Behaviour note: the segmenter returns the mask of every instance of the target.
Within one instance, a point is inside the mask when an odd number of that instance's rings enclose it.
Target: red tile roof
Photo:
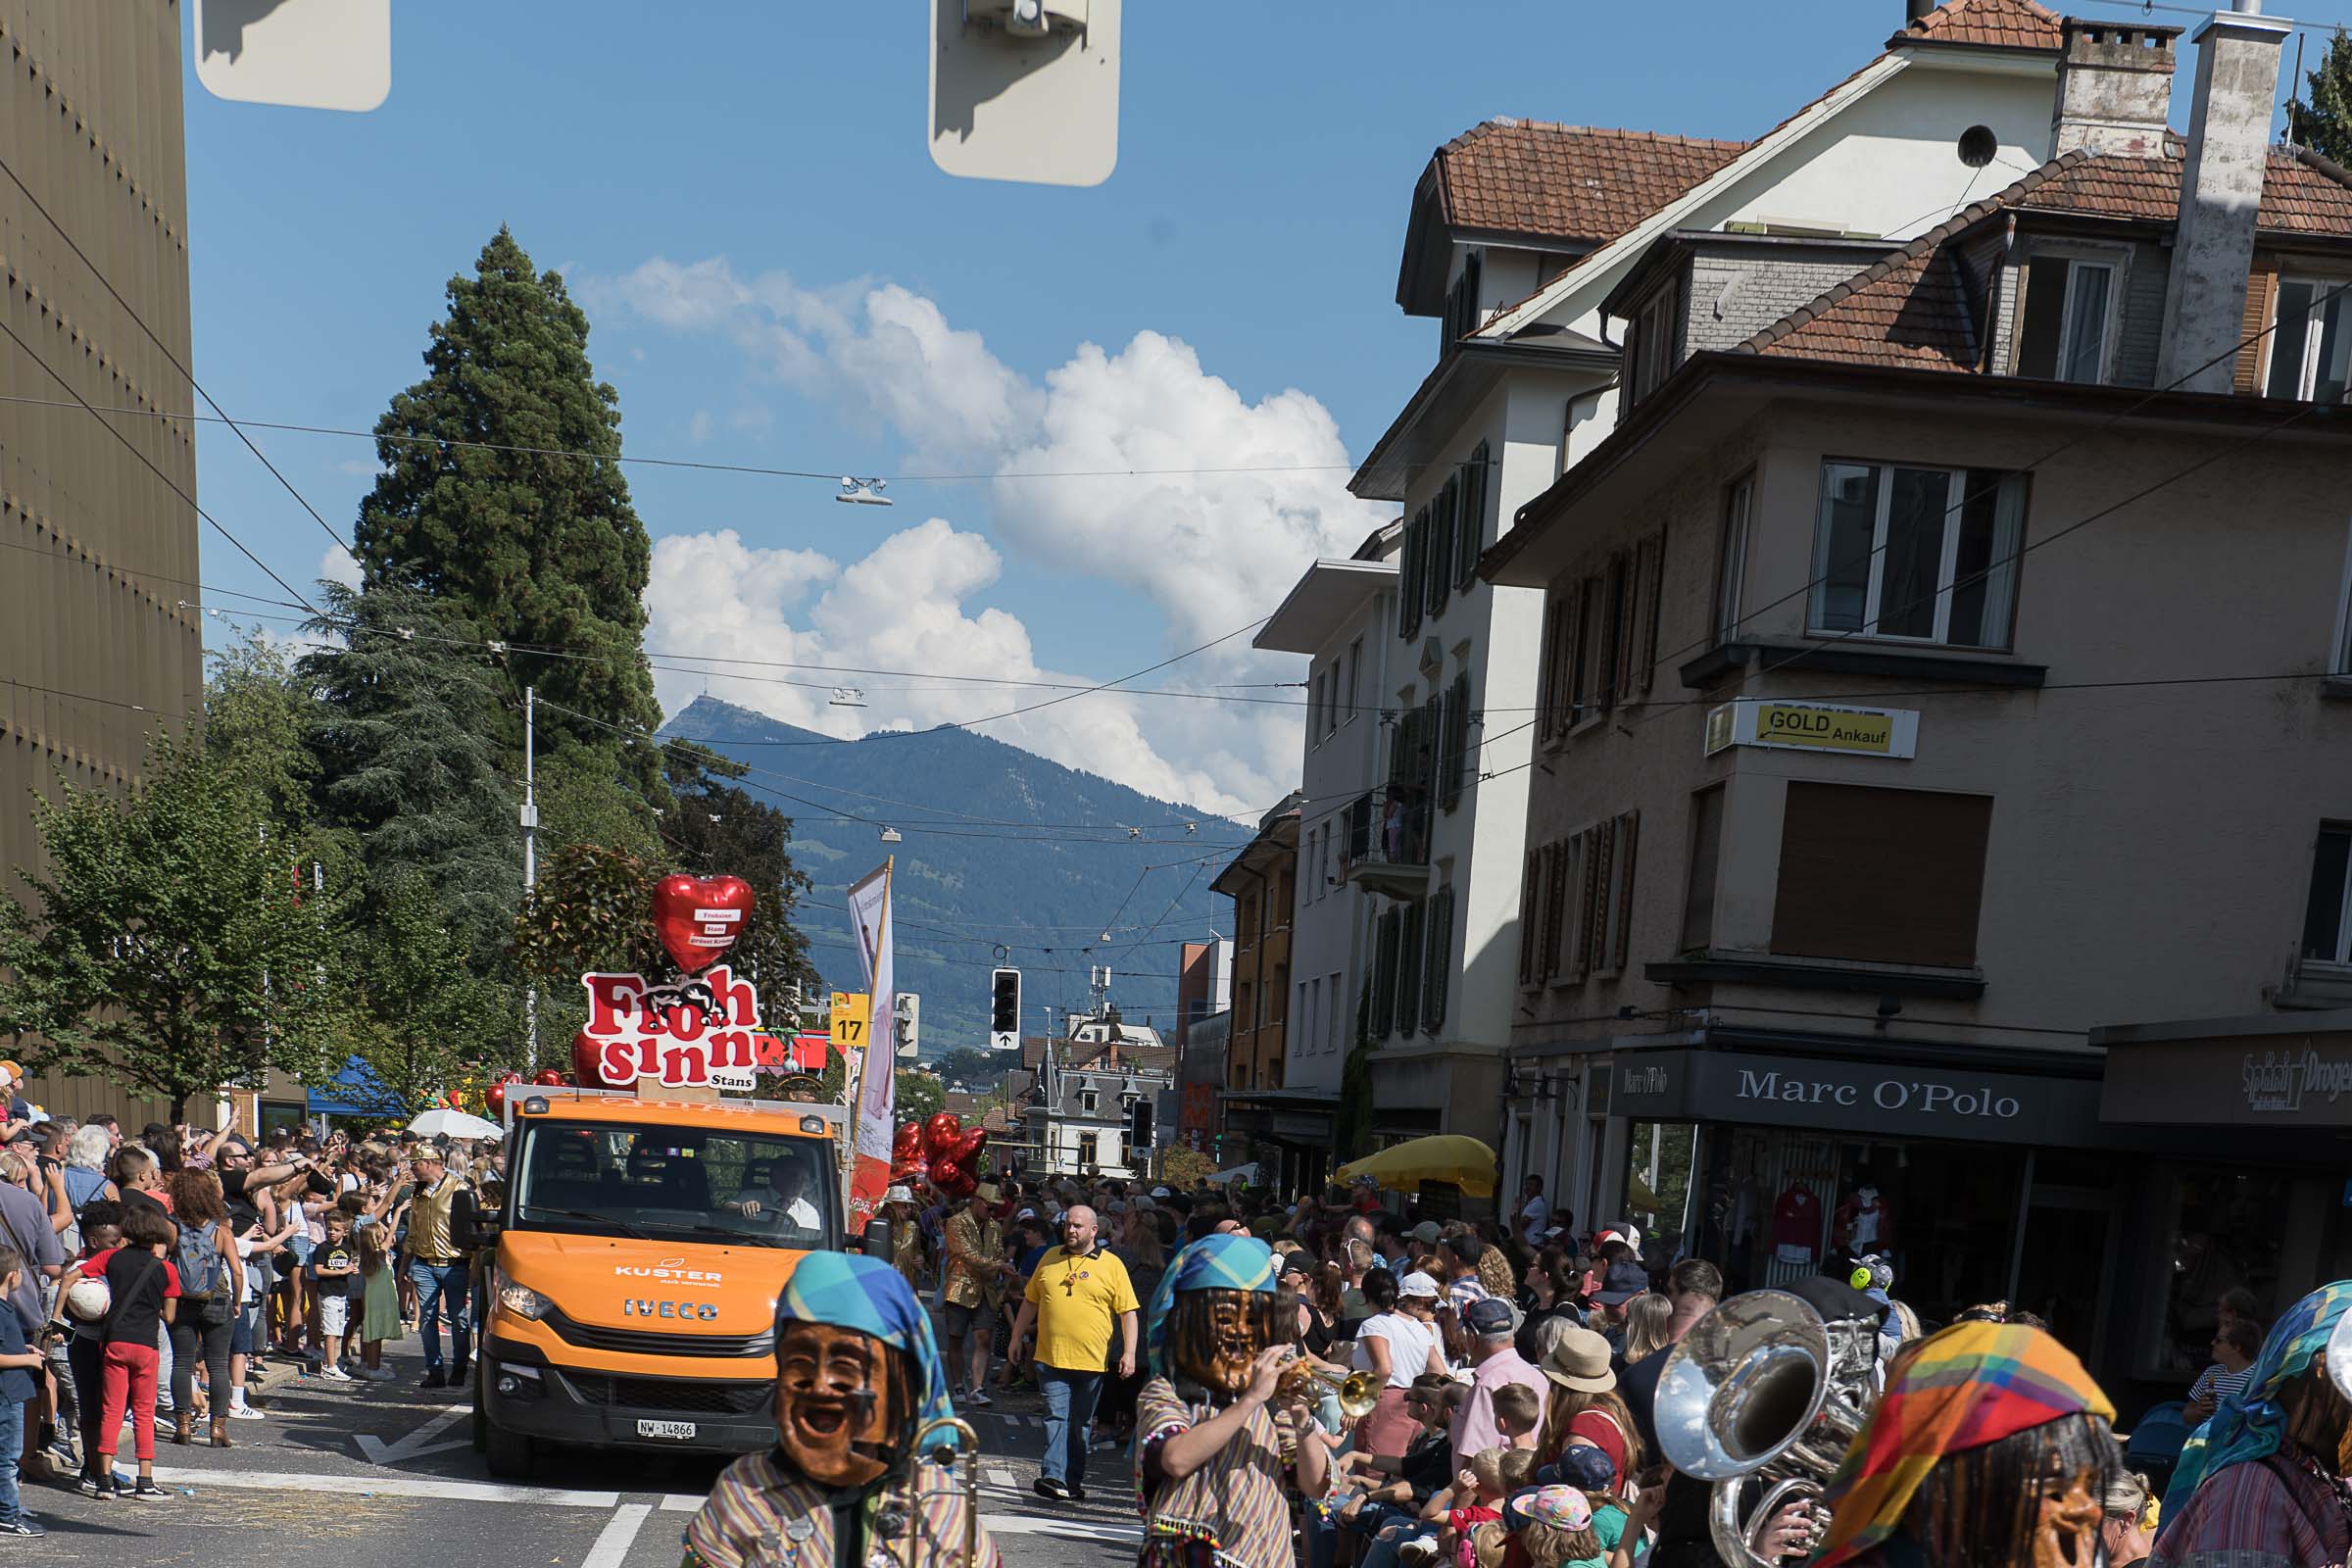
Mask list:
[[[2176,215],[2181,165],[2178,154],[2160,159],[2093,155],[2077,150],[2043,166],[2002,192],[1978,203],[1822,295],[1740,346],[1744,352],[1893,367],[1965,371],[1974,369],[1979,358],[1965,281],[1949,241],[2002,208],[2171,221]],[[2258,223],[2264,232],[2352,238],[2352,175],[2315,155],[2275,147],[2270,155]]]
[[[1605,244],[1731,162],[1747,143],[1496,118],[1444,144],[1436,153],[1445,221],[1450,225]]]
[[[2032,0],[1952,0],[1911,23],[1886,41],[1889,48],[1922,41],[1941,43],[2058,51],[2063,47],[2061,17]]]
[[[2073,211],[2114,217],[2170,221],[2176,216],[2183,163],[2179,142],[2173,142],[2162,159],[2107,157],[2093,159],[2043,184],[2017,204],[2030,209]],[[2267,231],[2339,236],[2352,235],[2352,180],[2324,158],[2275,146],[2270,151],[2257,225]]]

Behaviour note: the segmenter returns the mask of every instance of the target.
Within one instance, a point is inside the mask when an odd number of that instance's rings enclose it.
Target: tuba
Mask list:
[[[1827,1323],[1807,1302],[1783,1291],[1759,1290],[1725,1299],[1669,1351],[1655,1392],[1654,1422],[1661,1449],[1678,1472],[1713,1485],[1709,1524],[1716,1550],[1730,1568],[1778,1568],[1757,1549],[1761,1533],[1775,1512],[1791,1497],[1818,1498],[1864,1423],[1876,1396],[1877,1323]],[[1742,1510],[1741,1494],[1750,1477],[1764,1486],[1760,1498]]]
[[[899,1496],[888,1500],[876,1516],[875,1531],[887,1541],[904,1537],[909,1544],[918,1539],[922,1526],[922,1505],[933,1494],[923,1490],[921,1467],[926,1456],[948,1456],[949,1464],[959,1458],[964,1467],[961,1485],[950,1494],[961,1494],[965,1503],[959,1551],[952,1560],[956,1568],[980,1568],[978,1534],[981,1506],[980,1443],[975,1429],[963,1420],[948,1415],[932,1419],[918,1427],[909,1446],[905,1488]]]

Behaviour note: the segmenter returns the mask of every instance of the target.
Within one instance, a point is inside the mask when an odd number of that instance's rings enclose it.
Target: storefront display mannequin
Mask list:
[[[2114,1408],[2072,1352],[2038,1330],[2009,1324],[1963,1323],[1905,1348],[1869,1418],[1822,1498],[1832,1521],[1815,1568],[1854,1563],[1880,1568],[2091,1568],[2097,1557],[2104,1498],[2122,1464],[2110,1430]]]
[[[879,1257],[814,1251],[803,1257],[788,1280],[777,1309],[775,1412],[781,1440],[773,1452],[747,1455],[729,1466],[685,1534],[685,1568],[834,1568],[842,1562],[908,1568],[963,1568],[968,1505],[955,1475],[924,1457],[910,1464],[908,1450],[919,1427],[953,1412],[929,1321],[901,1273]],[[972,1568],[1003,1568],[996,1548],[980,1526]]]

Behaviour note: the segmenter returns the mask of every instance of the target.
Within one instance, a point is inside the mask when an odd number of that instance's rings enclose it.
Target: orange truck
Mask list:
[[[476,1298],[488,1301],[475,1367],[473,1437],[494,1475],[523,1477],[549,1446],[732,1453],[772,1448],[773,1315],[782,1285],[800,1255],[844,1245],[836,1136],[840,1106],[750,1101],[704,1102],[606,1091],[517,1086],[508,1102],[508,1177],[502,1204],[472,1216],[473,1242],[487,1268]]]

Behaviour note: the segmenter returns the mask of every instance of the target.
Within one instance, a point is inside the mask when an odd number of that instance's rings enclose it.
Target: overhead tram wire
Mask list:
[[[73,399],[168,488],[292,599],[317,616],[322,613],[238,539],[121,431],[104,415],[77,392],[67,379],[4,320],[0,318],[0,333],[4,333],[70,395]]]
[[[638,466],[838,483],[841,467],[818,470],[637,455],[593,453],[578,449],[488,442],[451,437],[380,433],[376,431],[277,420],[242,419],[132,408],[109,408],[102,412],[125,416],[231,423],[241,428],[540,457],[589,459]],[[1148,478],[1331,471],[1351,473],[1358,465],[1344,463],[1313,465],[1272,465],[1149,468],[1065,469],[960,473],[902,473],[877,475],[893,484],[932,484],[1048,479]],[[53,401],[23,395],[0,395],[0,403],[43,405]]]

